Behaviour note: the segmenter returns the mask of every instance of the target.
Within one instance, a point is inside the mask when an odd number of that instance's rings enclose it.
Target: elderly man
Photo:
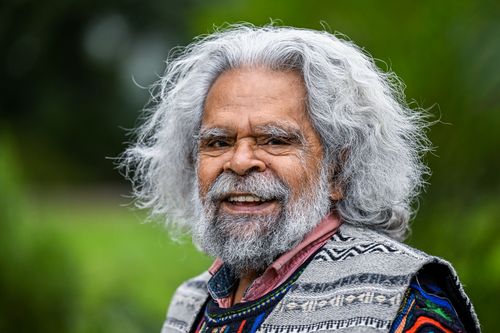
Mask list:
[[[478,332],[479,326],[475,313],[450,264],[400,243],[407,233],[412,201],[422,187],[422,177],[427,171],[420,158],[428,148],[422,116],[405,105],[402,89],[392,75],[379,71],[371,59],[354,45],[325,32],[279,27],[234,26],[198,40],[169,61],[166,73],[158,87],[156,105],[139,131],[138,141],[125,152],[123,164],[134,182],[139,205],[151,209],[154,215],[165,216],[167,224],[190,232],[197,247],[216,259],[208,271],[181,285],[172,299],[163,332],[429,332]]]

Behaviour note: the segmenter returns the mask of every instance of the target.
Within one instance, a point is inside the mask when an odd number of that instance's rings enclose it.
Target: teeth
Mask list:
[[[259,202],[264,201],[264,200],[258,197],[251,195],[238,195],[234,196],[230,196],[228,199],[228,201],[233,202]]]

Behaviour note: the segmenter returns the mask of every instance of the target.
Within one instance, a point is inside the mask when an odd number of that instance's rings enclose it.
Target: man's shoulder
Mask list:
[[[211,276],[207,270],[199,275],[187,280],[180,285],[175,293],[190,293],[201,294],[205,295],[208,291],[207,290],[207,283]]]
[[[327,242],[323,248],[324,252],[330,253],[332,261],[336,259],[341,260],[359,255],[374,254],[396,254],[408,257],[415,261],[426,261],[437,258],[427,254],[422,251],[397,241],[385,235],[370,229],[358,227],[347,224],[343,224],[332,238]]]
[[[175,292],[173,296],[167,313],[167,317],[163,327],[162,332],[187,332],[194,322],[199,311],[203,306],[206,301],[208,296],[207,283],[210,277],[209,272],[203,272],[203,273],[182,283]]]
[[[405,276],[407,281],[422,269],[429,265],[435,265],[442,266],[444,270],[449,275],[456,279],[457,274],[451,263],[439,257],[428,254],[420,250],[395,240],[385,235],[370,229],[362,228],[347,224],[343,224],[339,229],[315,256],[311,263],[321,269],[322,266],[329,269],[333,266],[351,272],[360,272],[382,273],[384,274]],[[330,265],[321,265],[323,261],[325,263],[330,263]]]
[[[445,261],[439,258],[431,256],[421,251],[399,242],[375,231],[346,224],[343,224],[325,245],[317,252],[304,270],[297,284],[305,283],[307,285],[318,283],[322,285],[333,284],[338,291],[339,287],[344,286],[349,289],[362,287],[372,288],[372,283],[386,286],[390,282],[392,291],[396,285],[401,288],[400,292],[404,292],[412,277],[425,266],[432,263],[442,264],[454,272],[450,265]]]
[[[201,298],[205,300],[208,294],[207,283],[211,276],[206,270],[205,272],[182,283],[176,290],[173,296],[171,301],[170,308],[174,307],[172,306],[187,305]]]

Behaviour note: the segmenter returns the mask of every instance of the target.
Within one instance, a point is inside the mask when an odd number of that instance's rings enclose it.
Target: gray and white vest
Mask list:
[[[404,294],[414,276],[425,266],[434,265],[451,293],[455,309],[462,320],[468,332],[480,332],[479,323],[471,303],[464,291],[452,266],[442,259],[428,255],[376,232],[343,224],[338,231],[312,259],[298,279],[261,325],[257,332],[277,332],[281,333],[294,332],[388,332],[403,300]],[[184,283],[178,288],[173,297],[161,333],[185,333],[189,332],[208,297],[207,282],[211,275],[206,272]]]

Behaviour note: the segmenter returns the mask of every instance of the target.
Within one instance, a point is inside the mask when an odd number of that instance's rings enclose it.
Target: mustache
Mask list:
[[[286,202],[290,196],[290,190],[289,186],[276,176],[269,173],[263,174],[263,173],[255,171],[243,176],[240,176],[232,172],[225,172],[219,175],[211,186],[206,196],[209,201],[216,202],[226,199],[231,193],[240,192],[248,193],[266,200],[276,200]]]

